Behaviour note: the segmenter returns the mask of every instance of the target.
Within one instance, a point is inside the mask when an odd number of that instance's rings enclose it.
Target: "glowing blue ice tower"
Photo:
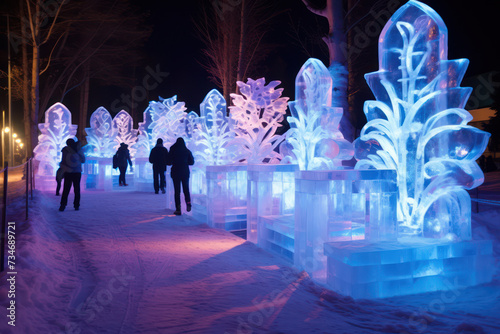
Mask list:
[[[112,184],[111,173],[112,157],[116,152],[115,148],[116,144],[114,138],[112,120],[111,114],[103,107],[100,107],[92,113],[90,120],[90,128],[85,128],[86,134],[87,144],[84,148],[86,156],[86,160],[83,173],[87,176],[85,185],[86,189],[103,190],[112,190]]]
[[[377,100],[365,102],[364,110],[368,121],[355,144],[357,162],[356,169],[393,169],[397,171],[398,194],[398,240],[381,242],[369,240],[325,244],[325,253],[328,257],[328,284],[337,291],[358,298],[384,297],[456,288],[490,281],[492,277],[492,242],[471,240],[470,217],[470,198],[465,189],[472,189],[483,182],[483,174],[475,161],[485,149],[490,134],[466,125],[473,117],[463,108],[472,89],[459,87],[468,63],[467,59],[447,60],[447,29],[439,15],[428,6],[417,1],[410,1],[394,14],[382,32],[379,41],[380,70],[366,75],[366,79]]]
[[[49,108],[45,113],[45,123],[40,123],[38,126],[41,133],[38,138],[38,144],[34,149],[34,157],[39,163],[36,175],[37,189],[42,190],[55,190],[55,175],[60,163],[62,155],[61,151],[66,145],[67,139],[74,138],[76,134],[78,126],[72,124],[72,117],[71,113],[63,103],[56,103]]]
[[[187,146],[193,153],[195,160],[195,164],[191,169],[191,174],[190,183],[193,207],[193,217],[200,221],[207,222],[207,193],[206,166],[219,166],[234,162],[234,156],[229,145],[234,137],[234,133],[226,116],[226,102],[219,90],[213,89],[206,96],[200,106],[200,116],[194,112],[190,112],[187,117],[187,125],[186,130],[188,139]]]

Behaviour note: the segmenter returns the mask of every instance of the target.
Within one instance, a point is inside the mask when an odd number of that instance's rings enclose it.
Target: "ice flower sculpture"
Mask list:
[[[210,165],[222,165],[235,162],[232,153],[230,144],[234,137],[234,132],[230,129],[229,122],[226,116],[226,102],[224,98],[218,90],[214,89],[209,92],[200,106],[200,117],[194,112],[188,113],[188,124],[187,129],[188,135],[191,139],[189,145],[192,150],[195,157],[195,161],[205,166]]]
[[[177,96],[166,99],[159,97],[160,101],[151,101],[144,114],[143,122],[139,124],[139,138],[137,144],[138,156],[143,157],[149,157],[150,150],[155,146],[158,138],[162,138],[165,147],[169,147],[175,142],[177,138],[186,136],[186,119],[187,115],[184,102],[177,102]]]
[[[240,89],[241,95],[237,94],[231,94],[234,105],[230,107],[230,116],[234,123],[234,129],[236,137],[231,143],[238,147],[239,153],[238,159],[254,164],[265,162],[277,163],[282,157],[279,153],[275,151],[276,146],[282,142],[283,136],[276,134],[277,127],[283,126],[280,123],[284,118],[286,112],[288,97],[280,97],[284,88],[274,89],[282,82],[278,81],[273,81],[265,86],[265,78],[254,80],[249,78],[246,84],[240,81],[236,82]]]
[[[310,58],[303,65],[296,78],[296,101],[289,102],[292,116],[287,118],[291,127],[286,134],[286,142],[280,145],[280,150],[289,162],[298,163],[300,170],[327,169],[333,169],[341,165],[342,160],[351,159],[354,153],[352,144],[344,139],[338,128],[343,112],[342,108],[332,108],[332,79],[328,70],[319,59]]]
[[[116,150],[115,149],[116,143],[114,140],[112,132],[112,118],[109,112],[104,107],[100,107],[94,111],[90,119],[90,128],[85,128],[86,134],[87,144],[85,147],[87,156],[104,157],[109,158],[113,156]]]
[[[135,151],[134,144],[136,143],[137,139],[138,130],[133,129],[133,120],[131,116],[126,111],[122,110],[113,118],[112,123],[112,132],[111,137],[114,138],[113,146],[113,150],[115,153],[118,149],[121,143],[127,144],[130,151],[131,156],[135,156]]]
[[[61,149],[66,146],[66,140],[75,137],[78,125],[72,125],[72,116],[70,111],[62,103],[56,103],[47,110],[45,114],[45,122],[38,125],[39,129],[41,133],[38,138],[38,144],[34,150],[35,159],[39,161],[38,175],[54,176],[61,160]]]
[[[398,207],[399,235],[437,238],[448,237],[465,240],[470,239],[470,198],[466,190],[482,184],[484,176],[475,161],[482,153],[487,145],[489,134],[466,124],[473,118],[463,108],[471,92],[471,88],[460,88],[460,84],[468,64],[467,59],[447,60],[447,29],[443,21],[433,9],[417,1],[410,1],[395,13],[382,32],[379,40],[380,70],[364,76],[377,100],[365,102],[364,111],[368,121],[355,144],[355,155],[358,160],[356,168],[395,169],[398,174],[398,186],[399,190]]]

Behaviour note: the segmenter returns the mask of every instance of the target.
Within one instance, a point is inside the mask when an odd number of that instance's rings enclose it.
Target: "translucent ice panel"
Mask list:
[[[187,133],[189,140],[187,145],[191,150],[195,158],[196,166],[203,168],[208,165],[222,165],[236,162],[236,160],[230,144],[235,135],[230,126],[229,121],[226,116],[226,103],[224,97],[215,89],[209,92],[200,106],[200,117],[194,112],[190,112],[187,117]]]
[[[130,152],[131,156],[135,156],[135,145],[137,138],[138,130],[133,128],[133,120],[131,116],[126,111],[122,110],[113,118],[112,123],[112,131],[111,136],[114,140],[113,152],[116,152],[120,146],[121,142],[127,144]]]
[[[36,160],[40,161],[37,174],[41,176],[54,176],[58,168],[62,156],[61,149],[66,146],[67,139],[75,137],[78,125],[72,125],[72,116],[70,111],[62,103],[56,103],[45,112],[45,122],[38,125],[39,129],[41,133],[38,138],[38,144],[34,149],[34,155]]]
[[[85,147],[85,152],[87,156],[98,157],[112,157],[116,152],[115,148],[116,144],[113,137],[112,130],[112,118],[109,112],[104,107],[100,107],[92,113],[90,120],[90,128],[85,129],[87,136],[86,135],[87,144]]]
[[[137,144],[137,157],[149,157],[150,151],[156,144],[157,138],[162,138],[165,147],[169,148],[175,142],[177,138],[186,136],[186,121],[187,113],[185,113],[185,102],[177,102],[177,95],[167,99],[159,98],[160,101],[151,101],[147,109],[143,114],[143,122],[139,122],[139,134]]]
[[[240,154],[238,158],[252,164],[267,162],[275,163],[281,160],[281,155],[274,150],[283,139],[281,135],[276,134],[277,129],[283,125],[279,124],[283,121],[286,112],[288,97],[281,97],[284,88],[274,89],[282,82],[278,81],[273,81],[266,85],[265,78],[254,80],[249,78],[247,83],[241,82],[236,82],[240,89],[241,95],[237,94],[231,94],[233,101],[233,106],[230,107],[230,116],[234,124],[234,129],[236,137],[232,142],[238,149],[234,151]]]
[[[280,152],[285,156],[285,160],[298,164],[301,170],[324,169],[333,169],[340,166],[342,161],[351,159],[353,155],[353,145],[345,140],[338,128],[343,113],[342,108],[332,108],[332,79],[328,70],[319,59],[310,58],[302,67],[296,78],[296,101],[289,102],[292,116],[287,118],[291,128],[286,134],[286,141],[280,145]]]
[[[447,60],[447,28],[438,14],[428,6],[417,1],[410,1],[396,12],[382,31],[379,41],[379,71],[367,74],[365,77],[377,100],[365,102],[364,111],[368,121],[355,144],[355,155],[358,160],[356,168],[395,169],[398,173],[398,187],[399,191],[398,210],[399,229],[401,234],[436,238],[449,237],[461,239],[470,239],[470,198],[465,189],[471,189],[483,183],[483,174],[475,161],[482,153],[487,145],[489,134],[467,124],[473,117],[463,109],[470,93],[471,88],[461,88],[460,84],[468,64],[467,59]]]

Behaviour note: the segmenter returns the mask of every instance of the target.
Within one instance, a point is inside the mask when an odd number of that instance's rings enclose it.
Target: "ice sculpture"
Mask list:
[[[367,74],[366,79],[377,100],[366,102],[364,109],[368,122],[362,130],[360,138],[355,142],[356,170],[367,172],[391,169],[397,171],[398,223],[398,239],[372,240],[368,238],[364,240],[325,243],[323,251],[327,258],[327,284],[336,291],[357,298],[376,298],[452,289],[485,283],[492,280],[495,267],[491,240],[471,240],[470,221],[470,198],[465,190],[478,186],[483,180],[483,175],[475,161],[485,149],[489,134],[465,124],[473,118],[463,109],[471,89],[458,87],[468,64],[467,60],[447,60],[447,29],[440,17],[430,7],[417,1],[410,1],[396,12],[384,28],[379,39],[380,68],[378,72]],[[388,210],[381,203],[379,212]],[[388,189],[381,185],[380,190]],[[366,214],[372,215],[372,209]]]
[[[74,138],[76,134],[78,126],[71,124],[72,120],[71,112],[62,103],[56,103],[47,110],[45,114],[45,123],[39,124],[38,126],[41,133],[38,138],[38,144],[34,150],[35,159],[40,161],[37,174],[41,176],[54,176],[61,160],[61,149],[66,146],[66,140],[70,138]]]
[[[144,121],[139,124],[139,138],[137,143],[138,157],[149,157],[150,150],[155,146],[158,138],[162,138],[165,147],[169,148],[175,142],[177,138],[186,136],[186,118],[187,114],[184,102],[177,102],[177,96],[166,99],[159,97],[160,101],[151,101],[148,107],[144,113]]]
[[[226,103],[223,96],[215,88],[209,92],[200,106],[200,118],[196,113],[192,112],[188,114],[188,137],[191,139],[189,145],[192,150],[195,157],[195,161],[205,166],[210,165],[221,165],[235,162],[230,147],[231,142],[234,137],[234,133],[231,129],[226,114]]]
[[[447,60],[447,28],[438,14],[426,5],[416,1],[410,1],[397,11],[381,33],[379,45],[379,72],[368,73],[365,77],[377,100],[365,102],[364,111],[368,121],[355,144],[357,163],[356,168],[396,169],[398,173],[399,200],[398,205],[399,234],[439,238],[447,236],[464,240],[471,239],[470,222],[470,197],[465,189],[471,189],[483,183],[483,174],[475,161],[482,153],[487,145],[489,134],[466,124],[473,118],[463,109],[472,89],[459,87],[468,64],[467,59]]]
[[[343,114],[342,108],[332,108],[332,79],[328,70],[319,59],[310,58],[303,65],[296,78],[296,101],[289,102],[292,116],[287,118],[291,127],[286,134],[286,142],[281,144],[280,151],[286,156],[286,160],[298,164],[301,170],[326,169],[334,169],[341,166],[341,161],[351,159],[353,155],[353,145],[344,139],[338,128],[340,120]]]
[[[114,143],[113,150],[115,153],[118,149],[121,143],[127,144],[132,158],[135,154],[135,150],[134,145],[136,143],[137,139],[138,130],[133,128],[133,120],[131,116],[126,111],[122,110],[113,118],[112,123],[112,132],[111,137],[114,138]]]
[[[85,128],[86,134],[87,144],[85,147],[87,156],[94,157],[105,157],[109,158],[113,156],[116,151],[115,149],[116,143],[113,137],[112,118],[109,112],[104,107],[100,107],[95,111],[94,111],[90,119],[90,128]]]
[[[277,128],[281,126],[280,123],[284,118],[286,112],[288,97],[281,97],[283,89],[275,89],[280,83],[280,81],[273,81],[265,86],[265,78],[254,80],[249,78],[247,83],[241,82],[237,82],[242,95],[236,94],[231,94],[234,105],[229,107],[231,119],[235,122],[234,129],[236,137],[232,142],[235,145],[239,146],[240,159],[250,164],[266,162],[277,163],[282,157],[275,149],[281,142],[284,138],[276,133]]]

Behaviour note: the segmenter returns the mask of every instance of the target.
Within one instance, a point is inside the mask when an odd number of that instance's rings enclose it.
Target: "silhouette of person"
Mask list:
[[[165,175],[167,163],[167,159],[168,151],[163,145],[163,140],[158,137],[156,146],[151,150],[149,158],[149,162],[153,164],[153,173],[154,189],[156,194],[158,194],[160,189],[164,195],[166,184]]]
[[[56,191],[56,196],[59,196],[63,178],[64,178],[64,171],[62,167],[60,166],[56,172],[56,180],[57,184]]]
[[[121,143],[119,148],[116,153],[117,157],[117,165],[119,169],[120,173],[119,178],[119,186],[129,186],[126,182],[125,176],[127,169],[128,165],[130,165],[132,169],[133,166],[132,163],[130,156],[130,153],[128,149],[128,145],[124,143]]]
[[[82,165],[85,161],[85,156],[81,148],[80,142],[76,142],[73,138],[66,141],[67,146],[62,149],[62,159],[60,165],[64,172],[64,184],[59,211],[64,211],[67,204],[68,197],[72,185],[74,192],[74,206],[75,210],[79,210],[80,204],[80,185],[82,169]]]
[[[176,209],[174,213],[176,215],[181,215],[181,207],[180,194],[181,184],[188,212],[191,212],[191,203],[189,187],[189,181],[190,171],[189,166],[194,164],[194,158],[191,151],[186,146],[183,138],[179,137],[176,142],[176,143],[171,146],[168,156],[168,165],[172,165],[171,176],[174,187],[174,196]]]

